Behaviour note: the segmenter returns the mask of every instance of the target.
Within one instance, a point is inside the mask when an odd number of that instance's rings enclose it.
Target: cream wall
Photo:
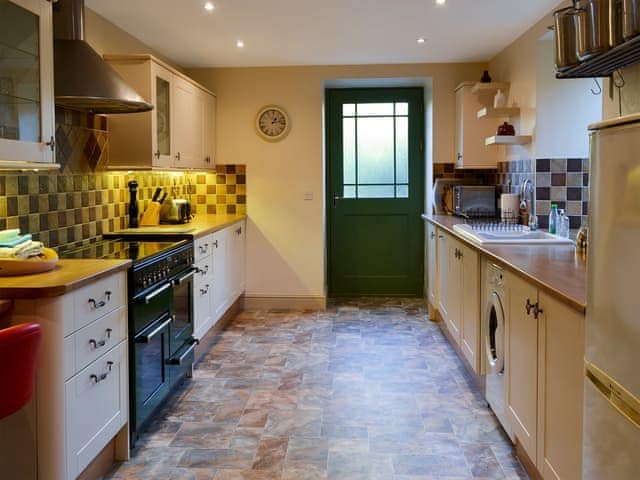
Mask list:
[[[217,161],[221,163],[243,163],[247,165],[248,192],[247,297],[255,299],[275,297],[320,300],[325,296],[325,260],[323,125],[323,99],[325,82],[337,79],[398,78],[432,79],[433,157],[435,162],[454,162],[455,86],[462,81],[479,79],[485,64],[411,64],[403,65],[330,66],[304,67],[195,69],[186,72],[217,94]],[[256,113],[261,106],[274,103],[283,106],[291,116],[292,128],[287,138],[279,143],[267,143],[255,134],[254,122]],[[304,200],[305,193],[313,193],[313,200]]]
[[[547,27],[553,24],[552,15],[548,14],[490,61],[489,66],[490,73],[494,81],[509,82],[510,86],[508,101],[509,106],[518,106],[521,110],[520,117],[509,120],[515,125],[517,134],[534,135],[534,142],[529,146],[502,147],[504,160],[530,159],[535,158],[536,114],[536,60],[538,53],[538,41],[547,31]]]
[[[87,7],[85,10],[85,39],[99,54],[135,54],[139,53],[148,54],[152,54],[180,70],[182,69],[168,58],[110,22]]]

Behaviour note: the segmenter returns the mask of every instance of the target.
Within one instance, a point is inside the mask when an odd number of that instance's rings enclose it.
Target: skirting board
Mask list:
[[[302,310],[326,310],[327,304],[327,300],[326,296],[281,296],[255,296],[245,295],[244,300],[244,309],[249,310],[287,309]]]

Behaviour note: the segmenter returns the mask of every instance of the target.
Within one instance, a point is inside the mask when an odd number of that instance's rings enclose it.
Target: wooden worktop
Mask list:
[[[60,296],[89,284],[99,279],[117,272],[125,270],[131,265],[131,260],[61,259],[53,270],[37,274],[6,277],[0,277],[0,298],[9,299],[21,298],[25,299]]]
[[[220,230],[235,223],[245,220],[247,215],[220,215],[216,214],[204,215],[197,214],[192,221],[187,224],[177,225],[160,225],[152,227],[141,227],[133,229],[126,229],[114,232],[112,233],[120,233],[128,235],[153,235],[182,236],[191,237],[195,239]]]
[[[587,276],[586,257],[576,253],[574,246],[562,245],[486,245],[482,246],[470,241],[456,233],[453,229],[454,225],[465,222],[457,217],[442,215],[423,215],[424,219],[445,230],[459,240],[482,253],[498,264],[514,272],[556,298],[582,313],[586,312],[587,286]]]

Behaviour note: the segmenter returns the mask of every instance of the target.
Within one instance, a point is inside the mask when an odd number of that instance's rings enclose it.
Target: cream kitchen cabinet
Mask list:
[[[540,388],[538,399],[538,469],[545,480],[578,480],[582,479],[583,383],[585,344],[585,317],[543,292],[539,292],[540,317],[539,322],[539,360],[538,381]]]
[[[129,456],[128,403],[129,384],[127,332],[126,273],[120,271],[60,297],[15,300],[10,322],[14,324],[35,321],[41,325],[42,337],[34,398],[25,408],[0,422],[0,458],[3,468],[1,477],[29,480],[75,480],[105,446],[115,439],[116,457],[125,461]],[[34,468],[27,473],[24,466],[35,463]],[[6,461],[12,455],[17,461]]]
[[[216,324],[239,297],[245,292],[245,222],[241,221],[221,230],[195,240],[195,261],[197,270],[194,285],[194,321],[195,338],[203,338],[210,329]]]
[[[53,73],[52,5],[50,1],[42,0],[11,0],[0,4],[0,58],[2,74],[0,76],[0,111],[0,167],[5,168],[19,168],[32,167],[43,168],[60,166],[54,164],[55,154],[55,132]]]
[[[580,480],[582,471],[583,370],[584,348],[584,315],[580,314],[514,274],[508,274],[507,280],[509,320],[507,350],[507,396],[509,421],[515,436],[545,480]]]
[[[499,119],[491,118],[478,118],[478,111],[487,106],[486,104],[493,101],[493,97],[480,95],[471,91],[477,82],[464,82],[455,89],[456,99],[456,120],[455,141],[457,155],[456,168],[496,168],[498,160],[498,149],[485,146],[485,138],[496,135]]]
[[[514,274],[507,272],[505,280],[508,324],[507,329],[506,361],[507,391],[507,410],[506,414],[514,435],[532,461],[536,462],[537,447],[538,343],[538,316],[536,309],[538,294],[537,289]]]
[[[465,357],[475,372],[479,372],[479,341],[480,319],[479,303],[480,289],[480,256],[475,250],[470,248],[452,236],[439,230],[437,234],[438,269],[440,300],[440,313],[449,332],[461,349]]]
[[[110,156],[108,169],[139,169],[144,168],[206,170],[214,168],[216,98],[214,94],[173,68],[150,55],[105,55],[105,59],[141,96],[154,105],[154,110],[140,114],[113,115],[109,116],[110,142]]]
[[[438,272],[438,252],[437,247],[438,243],[437,236],[437,229],[433,224],[429,222],[426,227],[426,253],[427,275],[427,296],[430,303],[433,307],[437,307],[439,299],[438,288],[439,283],[437,278]]]

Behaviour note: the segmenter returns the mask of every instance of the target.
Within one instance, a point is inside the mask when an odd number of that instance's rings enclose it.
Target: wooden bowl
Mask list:
[[[9,276],[26,275],[45,272],[53,269],[58,262],[58,257],[56,252],[52,249],[48,248],[44,248],[43,253],[39,256],[27,259],[4,258],[0,258],[0,276]]]

